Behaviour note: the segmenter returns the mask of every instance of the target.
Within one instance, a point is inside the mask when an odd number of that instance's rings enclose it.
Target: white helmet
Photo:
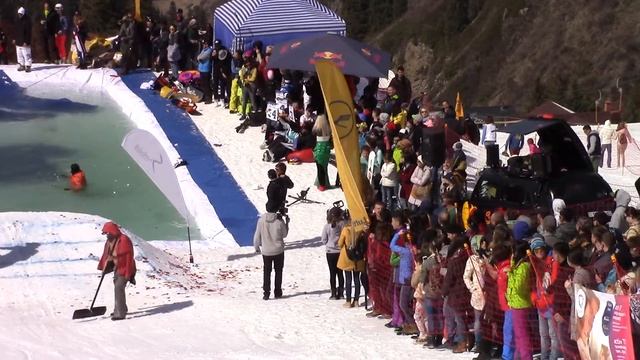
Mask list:
[[[61,3],[57,3],[54,8],[57,10],[61,10],[63,9],[63,5]]]

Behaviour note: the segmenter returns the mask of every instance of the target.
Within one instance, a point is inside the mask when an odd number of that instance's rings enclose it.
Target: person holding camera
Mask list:
[[[254,246],[257,253],[261,253],[263,258],[263,299],[268,300],[271,293],[271,274],[273,268],[275,270],[274,298],[282,298],[282,277],[284,262],[284,239],[288,233],[288,228],[289,218],[284,210],[284,203],[280,207],[277,201],[267,202],[267,212],[261,215],[256,226],[256,230],[254,236]],[[274,169],[269,171],[269,176],[273,178],[270,185],[278,181]]]

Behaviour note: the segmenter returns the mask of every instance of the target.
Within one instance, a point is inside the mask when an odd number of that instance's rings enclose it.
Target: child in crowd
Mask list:
[[[532,359],[532,348],[531,344],[528,324],[531,320],[532,310],[530,276],[531,278],[531,263],[528,261],[527,252],[529,245],[526,241],[516,241],[514,245],[513,255],[511,263],[511,268],[509,273],[506,297],[510,309],[513,333],[516,352],[521,359]],[[505,330],[505,343],[513,343]]]
[[[552,307],[553,303],[553,298],[549,295],[548,290],[550,283],[553,263],[553,259],[548,253],[544,238],[536,233],[530,240],[530,247],[533,254],[530,258],[535,277],[535,287],[532,292],[532,297],[533,304],[538,311],[539,331],[541,342],[541,360],[557,359],[559,356],[559,346],[553,322],[553,311]]]
[[[403,322],[402,327],[402,333],[408,335],[417,333],[417,328],[414,320],[414,316],[412,306],[412,301],[414,292],[411,286],[411,278],[414,268],[414,255],[415,251],[410,235],[405,229],[406,220],[403,213],[399,211],[393,214],[392,219],[392,225],[396,233],[391,241],[390,247],[393,252],[399,255],[399,263],[396,269],[396,275],[393,282],[400,288],[399,295],[399,306],[402,313]]]
[[[444,326],[443,321],[443,314],[442,287],[443,277],[441,271],[444,260],[441,254],[443,242],[440,237],[431,242],[429,247],[431,255],[423,262],[422,267],[425,273],[425,277],[423,287],[425,295],[423,304],[426,315],[429,338],[426,345],[430,348],[438,348],[442,343]]]
[[[471,305],[474,311],[474,331],[476,348],[480,344],[481,336],[480,322],[483,310],[485,305],[484,288],[485,260],[483,255],[483,251],[486,246],[486,242],[483,235],[476,235],[471,238],[471,245],[468,251],[470,255],[466,263],[464,273],[464,281],[467,288],[471,294]]]

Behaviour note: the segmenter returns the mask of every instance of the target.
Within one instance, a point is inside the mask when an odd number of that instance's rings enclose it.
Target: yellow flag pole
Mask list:
[[[142,20],[141,11],[140,0],[134,0],[134,7],[135,11],[134,12],[134,16],[135,20],[140,21]]]

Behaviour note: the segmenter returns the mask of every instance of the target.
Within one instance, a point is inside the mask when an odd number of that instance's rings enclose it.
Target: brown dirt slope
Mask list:
[[[416,90],[427,89],[437,98],[451,98],[460,90],[466,103],[476,105],[495,105],[510,104],[529,109],[547,99],[553,99],[578,111],[592,111],[600,89],[604,99],[609,98],[617,103],[619,94],[615,87],[616,79],[620,77],[624,95],[624,113],[626,121],[640,118],[640,87],[634,85],[640,78],[637,60],[640,55],[640,1],[625,0],[414,0],[409,2],[405,14],[389,22],[373,22],[364,38],[393,53],[395,64],[404,64]],[[362,3],[361,0],[327,2],[348,21],[353,15],[343,11],[351,1]]]

